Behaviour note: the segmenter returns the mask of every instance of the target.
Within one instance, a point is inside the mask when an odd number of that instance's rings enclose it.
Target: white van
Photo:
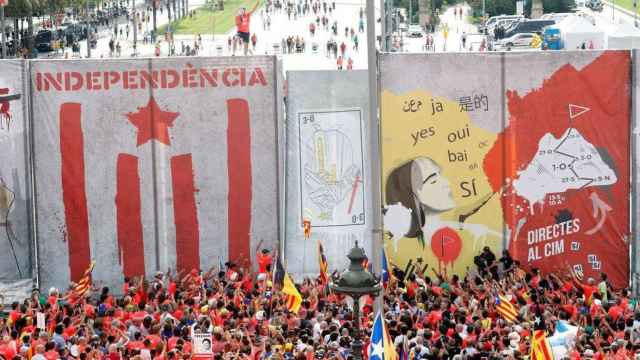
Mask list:
[[[493,30],[498,23],[499,21],[504,20],[519,21],[519,20],[524,18],[524,16],[522,15],[497,15],[499,16],[494,16],[490,17],[484,25],[484,28],[481,28],[481,32],[488,34],[493,31]]]

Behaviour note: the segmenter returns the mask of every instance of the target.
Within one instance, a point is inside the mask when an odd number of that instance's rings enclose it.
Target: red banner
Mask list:
[[[526,93],[510,90],[507,81],[508,126],[501,132],[484,162],[485,171],[495,191],[503,187],[502,204],[506,223],[510,232],[509,248],[514,257],[529,268],[565,272],[571,267],[576,272],[599,281],[600,273],[605,273],[616,288],[627,286],[629,277],[629,181],[630,57],[628,52],[605,52],[590,63],[580,68],[568,63],[560,67],[542,82],[540,87]],[[511,65],[507,62],[507,70],[525,65]]]

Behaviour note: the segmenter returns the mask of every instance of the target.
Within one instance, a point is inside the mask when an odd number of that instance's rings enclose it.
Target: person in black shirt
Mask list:
[[[479,255],[480,259],[481,266],[479,266],[479,270],[484,277],[489,271],[492,275],[497,281],[498,277],[496,258],[495,254],[492,252],[488,246],[485,246],[482,253]]]
[[[503,249],[502,256],[499,261],[503,266],[503,272],[506,273],[512,270],[513,270],[513,266],[514,262],[508,251],[509,250],[504,250]]]

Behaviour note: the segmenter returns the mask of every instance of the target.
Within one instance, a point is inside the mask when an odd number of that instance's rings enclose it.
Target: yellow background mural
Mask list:
[[[483,102],[488,101],[485,96],[472,96],[467,99],[446,99],[421,90],[397,95],[384,90],[381,99],[382,172],[383,199],[386,209],[384,217],[385,235],[385,248],[390,261],[403,269],[410,259],[423,258],[431,268],[446,270],[447,275],[455,274],[464,275],[468,266],[473,266],[473,257],[481,252],[484,246],[488,246],[500,257],[503,232],[503,218],[500,203],[501,193],[493,193],[483,170],[482,161],[496,139],[496,135],[477,126],[471,120],[469,110],[482,111]]]

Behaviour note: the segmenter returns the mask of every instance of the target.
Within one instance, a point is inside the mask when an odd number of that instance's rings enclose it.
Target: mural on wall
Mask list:
[[[207,269],[229,260],[250,267],[257,244],[268,248],[276,245],[278,220],[274,213],[278,207],[274,57],[258,57],[245,61],[218,58],[180,59],[134,60],[99,62],[39,62],[32,67],[34,122],[42,125],[42,130],[35,133],[35,147],[38,200],[37,212],[44,214],[38,227],[42,257],[59,259],[57,263],[42,264],[42,284],[61,286],[80,277],[92,260],[96,261],[93,278],[112,287],[124,278],[170,269]]]
[[[383,183],[385,209],[384,222],[387,233],[387,251],[400,267],[409,260],[423,259],[444,273],[462,272],[473,261],[473,257],[486,246],[496,250],[502,241],[501,209],[498,195],[493,191],[482,166],[482,160],[497,136],[475,125],[469,116],[468,111],[487,111],[491,100],[484,94],[475,94],[466,99],[451,99],[437,96],[425,90],[418,90],[413,92],[399,95],[384,91],[382,97]]]
[[[486,245],[499,257],[504,246],[523,266],[549,271],[566,271],[570,268],[586,277],[598,278],[600,272],[606,273],[615,287],[625,286],[628,280],[628,226],[630,83],[630,59],[628,51],[595,53],[592,61],[577,66],[572,54],[538,54],[535,58],[506,54],[502,64],[504,96],[495,98],[481,92],[450,96],[458,88],[436,91],[432,88],[411,87],[401,92],[382,87],[382,134],[385,247],[392,260],[402,268],[410,261],[422,258],[441,272],[463,274]],[[489,119],[482,113],[500,105],[505,101],[505,124],[492,127],[486,124],[499,124],[500,118]],[[439,57],[432,60],[422,59],[423,66],[438,68],[444,60]],[[536,62],[536,71],[524,78],[520,74],[531,69],[531,60]],[[484,87],[500,87],[500,81],[489,79]]]
[[[25,111],[27,98],[26,93],[24,68],[26,63],[21,60],[0,60],[0,200],[0,280],[13,280],[31,277],[31,237],[29,233],[30,214],[27,203],[29,197],[26,176],[25,142],[26,138],[25,125],[27,117]]]
[[[597,280],[602,271],[616,287],[627,286],[629,275],[628,243],[629,223],[630,85],[630,55],[624,51],[612,51],[604,53],[581,68],[568,64],[562,65],[543,81],[542,86],[526,93],[510,90],[506,93],[509,116],[508,126],[499,135],[489,154],[485,157],[484,166],[494,190],[504,188],[505,195],[502,205],[510,236],[508,247],[514,257],[530,268],[539,268],[545,271],[566,271],[569,267],[586,278],[591,277]],[[525,67],[523,62],[512,64],[506,61],[507,70],[513,67],[514,74]],[[496,166],[504,162],[503,175],[499,176]]]
[[[366,220],[365,210],[363,166],[363,141],[361,110],[298,112],[299,130],[300,161],[301,223],[306,219],[310,221],[311,227],[322,227],[356,225],[364,225]]]

